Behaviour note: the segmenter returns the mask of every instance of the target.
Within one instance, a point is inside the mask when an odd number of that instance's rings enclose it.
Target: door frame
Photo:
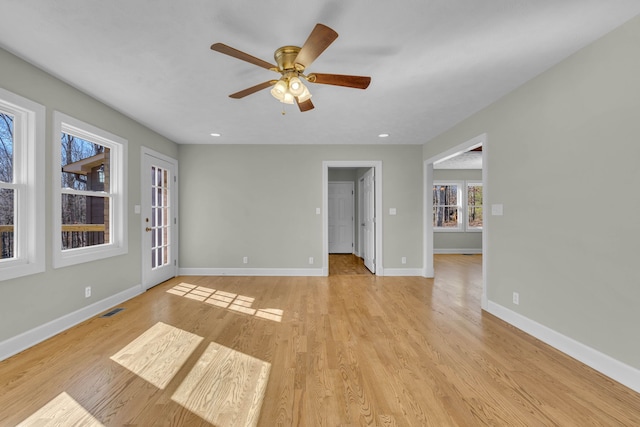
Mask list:
[[[358,179],[357,201],[356,201],[358,209],[357,208],[358,213],[355,226],[357,230],[357,250],[354,250],[354,252],[359,258],[364,258],[363,249],[362,249],[364,244],[363,239],[363,228],[362,224],[364,220],[363,213],[363,199],[364,177]]]
[[[382,161],[354,161],[345,160],[341,161],[323,161],[322,166],[322,233],[323,249],[322,276],[329,276],[328,228],[328,182],[329,168],[374,168],[375,196],[375,214],[376,218],[375,245],[375,263],[376,275],[384,276],[383,261],[383,223],[382,200]]]
[[[488,138],[486,132],[439,154],[424,160],[424,180],[425,184],[423,198],[423,222],[425,233],[423,241],[423,277],[433,278],[435,274],[434,267],[434,251],[433,242],[434,232],[432,219],[433,205],[433,195],[432,197],[434,163],[460,154],[478,146],[482,146],[482,173],[483,195],[483,218],[482,241],[482,286],[481,307],[486,311],[488,306],[487,287],[488,233],[490,220],[488,199]]]
[[[171,197],[171,206],[174,206],[173,213],[176,222],[172,228],[171,239],[172,256],[174,263],[174,277],[178,272],[178,267],[177,263],[179,252],[179,207],[178,203],[179,199],[178,194],[178,160],[147,147],[141,146],[140,169],[140,185],[141,189],[140,200],[142,204],[142,191],[149,191],[143,187],[145,180],[145,174],[149,173],[144,168],[145,156],[155,157],[171,164],[176,178]],[[140,239],[141,251],[141,281],[142,287],[146,290],[157,284],[149,284],[148,269],[144,267],[143,262],[145,246],[144,241],[146,236],[144,216],[140,208],[140,231],[141,235]]]

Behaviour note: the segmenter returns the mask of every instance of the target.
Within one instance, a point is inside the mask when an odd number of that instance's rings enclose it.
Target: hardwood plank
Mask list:
[[[139,425],[213,426],[244,419],[259,426],[330,426],[387,425],[391,426],[548,425],[578,426],[591,425],[622,426],[640,425],[640,395],[480,310],[481,284],[481,256],[438,255],[435,259],[436,278],[380,277],[369,274],[351,274],[352,266],[331,277],[177,277],[120,306],[126,309],[111,318],[94,318],[0,363],[0,425],[15,425],[27,419],[64,392],[99,423],[106,426]],[[110,359],[159,322],[202,339],[190,353],[164,342],[163,334],[154,335],[151,356],[143,351],[134,352],[151,372],[173,367],[172,357],[183,354],[177,368],[163,389]],[[264,395],[259,405],[259,369],[241,360],[270,363],[269,381],[263,381]],[[229,357],[213,358],[201,366],[210,346],[227,351]],[[216,409],[218,400],[236,408],[228,418]],[[224,307],[206,302],[215,296],[230,298]],[[256,398],[228,398],[231,388]],[[187,294],[202,297],[204,301],[188,298]],[[260,317],[258,313],[273,314],[273,318]],[[179,342],[176,334],[169,342]]]

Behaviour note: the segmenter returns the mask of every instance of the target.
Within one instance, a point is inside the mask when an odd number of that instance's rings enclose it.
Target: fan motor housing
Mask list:
[[[295,64],[294,62],[301,48],[296,46],[283,46],[276,50],[274,54],[274,59],[278,67],[279,71],[294,70],[300,72],[304,70],[304,66],[299,64]]]

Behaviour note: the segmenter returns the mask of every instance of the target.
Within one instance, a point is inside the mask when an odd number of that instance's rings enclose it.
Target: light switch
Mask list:
[[[389,211],[389,215],[396,215],[397,213],[396,208],[390,208]]]
[[[321,208],[317,207],[316,210],[316,215],[320,215],[321,213]]]
[[[491,207],[491,214],[495,216],[502,216],[503,214],[503,205],[501,204],[492,204]]]
[[[134,208],[134,213],[136,214],[140,214],[141,212],[141,206],[139,205],[135,205]]]

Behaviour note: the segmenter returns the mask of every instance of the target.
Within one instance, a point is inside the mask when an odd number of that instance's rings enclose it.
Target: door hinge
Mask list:
[[[177,219],[175,217],[174,219],[174,225],[178,224],[177,223]]]
[[[177,182],[177,176],[174,175],[174,183]]]
[[[177,262],[178,261],[174,260],[174,266],[177,266]]]

